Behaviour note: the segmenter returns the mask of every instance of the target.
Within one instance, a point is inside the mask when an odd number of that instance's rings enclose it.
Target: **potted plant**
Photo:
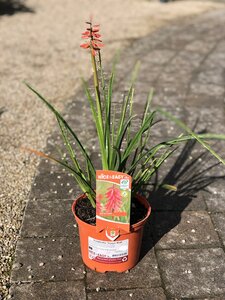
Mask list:
[[[82,257],[84,262],[89,268],[101,272],[112,271],[123,272],[135,266],[139,258],[143,228],[150,214],[151,210],[147,200],[142,194],[143,187],[149,184],[152,177],[166,160],[175,151],[174,146],[192,139],[196,140],[222,163],[225,164],[224,160],[212,149],[206,141],[208,139],[225,139],[225,135],[209,134],[196,134],[181,121],[161,109],[151,110],[152,91],[148,95],[141,119],[139,119],[139,128],[134,132],[132,125],[137,123],[137,117],[133,112],[134,82],[132,82],[129,90],[122,103],[120,109],[115,108],[112,97],[115,72],[114,64],[109,81],[105,80],[102,66],[101,49],[104,45],[101,40],[99,25],[93,25],[91,20],[87,25],[86,31],[81,36],[87,41],[80,46],[89,51],[93,68],[94,90],[93,96],[87,82],[83,81],[84,89],[90,106],[99,144],[102,170],[96,170],[88,152],[76,133],[72,129],[60,113],[41,95],[27,83],[27,87],[37,95],[55,115],[60,129],[66,150],[70,156],[70,160],[58,159],[40,152],[30,149],[34,153],[59,163],[70,172],[82,190],[82,194],[73,202],[72,210],[79,227]],[[177,124],[185,132],[177,137],[149,146],[149,141],[157,113],[162,114]],[[176,191],[176,187],[164,184],[164,188]],[[71,142],[72,138],[75,143]]]

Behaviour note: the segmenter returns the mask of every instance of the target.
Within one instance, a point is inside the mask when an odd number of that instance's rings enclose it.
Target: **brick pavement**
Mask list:
[[[72,179],[57,166],[43,160],[38,168],[26,210],[12,270],[10,295],[16,300],[71,299],[124,299],[225,299],[225,201],[224,168],[217,165],[215,160],[193,143],[189,143],[182,148],[161,172],[161,176],[166,176],[167,182],[178,185],[179,191],[175,194],[166,194],[161,191],[149,198],[153,211],[145,231],[140,263],[129,272],[121,274],[112,273],[98,274],[85,268],[80,258],[78,232],[71,211],[71,204],[74,198],[79,192]],[[182,22],[173,23],[149,36],[135,41],[124,51],[118,70],[118,80],[115,96],[120,96],[126,88],[132,68],[137,60],[141,60],[141,70],[136,86],[136,100],[135,109],[138,114],[143,108],[146,95],[152,85],[156,90],[154,100],[155,105],[160,105],[172,112],[197,130],[208,130],[216,132],[224,132],[225,60],[225,9],[208,13]],[[92,150],[92,158],[97,158],[93,125],[89,117],[90,110],[86,105],[86,100],[82,94],[77,94],[66,110],[66,117],[72,126],[78,130],[82,139],[87,141]],[[179,129],[171,123],[162,121],[156,128],[152,139],[156,140],[179,134]],[[53,133],[47,142],[46,152],[55,153],[54,146],[60,144],[58,133]],[[214,147],[224,154],[222,144],[216,143]]]

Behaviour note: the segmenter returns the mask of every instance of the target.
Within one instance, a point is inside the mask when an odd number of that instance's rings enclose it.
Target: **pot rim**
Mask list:
[[[136,223],[131,225],[131,228],[134,229],[135,229],[140,226],[144,225],[150,215],[151,211],[151,207],[149,203],[145,197],[139,194],[136,194],[135,196],[139,201],[140,202],[144,205],[147,210],[147,213],[145,217],[141,220]],[[94,227],[97,225],[92,225],[87,223],[82,220],[76,215],[75,208],[77,201],[81,199],[86,198],[86,196],[85,194],[81,194],[75,199],[72,205],[72,211],[76,220],[78,221],[79,219],[79,223],[84,225],[85,226],[89,226]]]

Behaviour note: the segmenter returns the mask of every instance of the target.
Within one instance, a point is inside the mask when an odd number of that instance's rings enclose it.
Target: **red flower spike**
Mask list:
[[[102,206],[100,202],[97,202],[96,205],[96,213],[99,214],[101,212],[102,208]]]
[[[85,49],[91,48],[90,47],[90,43],[84,43],[86,44],[82,44],[79,46]]]
[[[103,43],[102,42],[102,40],[98,39],[95,39],[92,41],[97,42]]]
[[[96,212],[99,213],[101,212],[103,208],[103,204],[101,202],[103,199],[104,198],[102,194],[99,194],[96,198]]]
[[[97,198],[97,201],[102,201],[104,198],[102,194],[99,194]]]
[[[105,45],[98,43],[92,42],[92,45],[94,49],[98,49],[103,47]]]
[[[101,35],[97,33],[93,33],[93,37],[98,39],[99,37],[100,39]]]
[[[99,213],[102,211],[102,205],[101,201],[103,200],[103,195],[101,194],[100,193],[96,199],[96,212]]]
[[[87,32],[82,33],[82,38],[90,38],[91,36],[90,32],[87,31]]]
[[[92,31],[99,31],[100,29],[100,25],[93,25],[92,27]]]
[[[83,48],[86,49],[90,48],[91,50],[92,55],[95,56],[97,53],[104,45],[100,39],[98,39],[102,36],[98,33],[100,29],[100,25],[92,25],[92,21],[88,22],[85,23],[91,26],[90,27],[86,29],[87,30],[83,32],[81,38],[84,39],[89,39],[91,40],[87,43],[79,45]]]
[[[90,35],[90,32],[88,31],[86,31],[81,34],[83,35]]]
[[[108,188],[106,193],[105,195],[108,200],[105,206],[107,212],[112,212],[117,211],[121,208],[122,204],[122,196],[119,189],[117,188],[113,185],[113,186]]]

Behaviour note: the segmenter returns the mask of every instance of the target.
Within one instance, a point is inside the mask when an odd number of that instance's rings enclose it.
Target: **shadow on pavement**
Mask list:
[[[25,13],[34,13],[34,10],[28,7],[24,4],[24,1],[20,0],[0,0],[0,16],[3,15],[13,15],[16,13],[22,12]]]
[[[190,156],[192,155],[196,141],[191,141],[187,142],[179,156],[171,168],[162,181],[162,183],[168,183],[166,184],[176,185],[178,190],[175,192],[170,191],[160,188],[157,190],[150,193],[149,200],[152,209],[152,213],[147,224],[146,225],[144,233],[140,259],[141,259],[148,253],[151,248],[155,246],[160,239],[181,222],[181,215],[185,208],[193,202],[198,199],[197,193],[200,191],[204,191],[209,192],[206,188],[213,183],[220,180],[225,181],[225,173],[222,175],[212,175],[213,171],[216,173],[216,167],[221,163],[215,163],[208,151],[199,154],[190,161]],[[164,213],[157,214],[157,219],[154,215],[154,212],[159,212],[159,211]],[[201,210],[198,208],[192,210]],[[157,231],[152,229],[157,228]]]

